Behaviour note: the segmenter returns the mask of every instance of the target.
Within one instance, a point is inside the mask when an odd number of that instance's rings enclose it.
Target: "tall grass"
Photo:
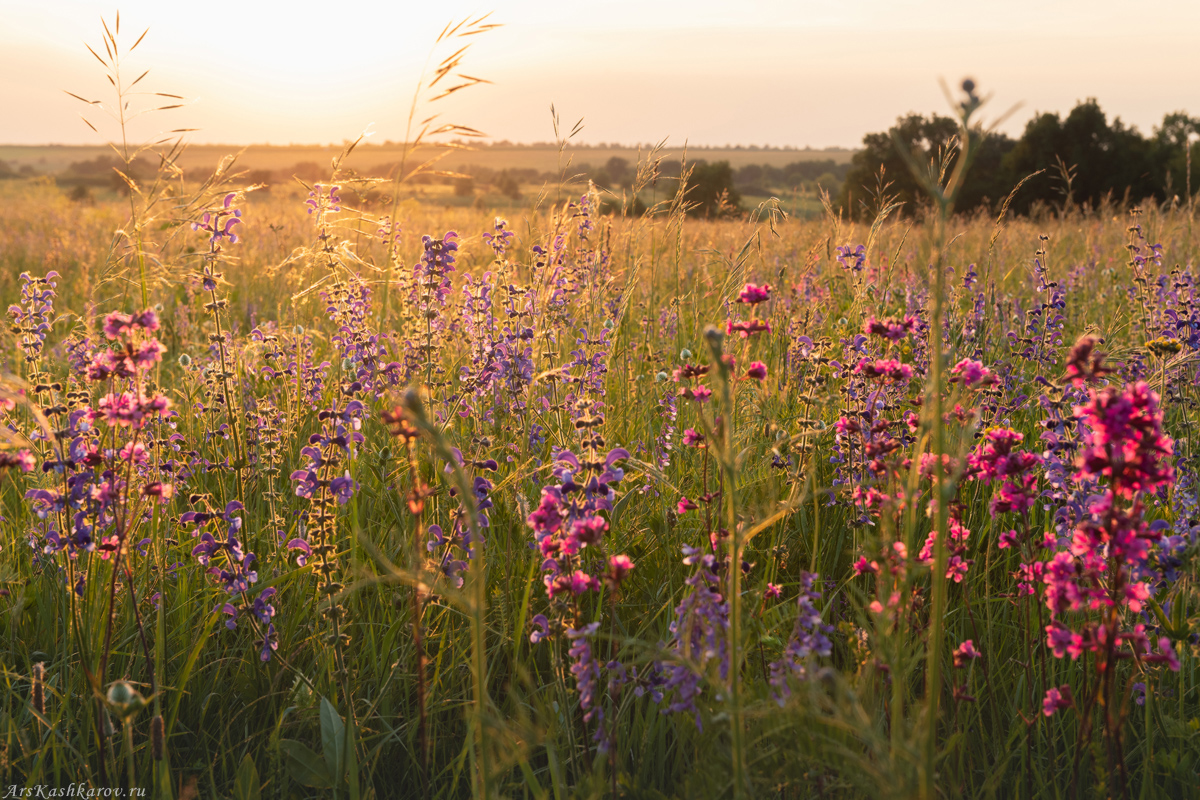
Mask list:
[[[693,221],[673,187],[647,216],[602,215],[594,186],[553,186],[505,226],[476,210],[431,208],[405,200],[401,173],[384,208],[363,200],[375,183],[343,170],[339,158],[323,184],[248,191],[228,163],[202,179],[176,172],[154,203],[75,205],[45,181],[4,181],[6,224],[0,231],[0,290],[17,305],[6,355],[6,454],[28,451],[34,471],[9,463],[2,492],[0,753],[5,786],[146,786],[155,797],[1109,797],[1196,797],[1200,780],[1196,671],[1195,460],[1190,443],[1197,399],[1197,317],[1190,206],[1074,209],[1030,219],[953,216],[954,166],[932,175],[936,213],[901,219],[892,208],[867,227],[838,218],[792,221],[766,207],[745,220]],[[1088,517],[1083,498],[1121,477],[1079,478],[1087,388],[1071,385],[1067,352],[1086,333],[1107,355],[1093,391],[1146,381],[1161,397],[1164,432],[1175,440],[1170,486],[1131,494],[1152,530],[1141,609],[1115,606],[1101,620],[1109,642],[1072,659],[1052,654],[1045,581],[1023,593],[1016,572],[1064,553]],[[135,350],[153,339],[167,352],[138,373],[142,394],[163,393],[175,412],[137,428],[108,423],[100,399],[127,388],[128,376],[87,374],[122,342]],[[1028,511],[996,510],[997,489],[966,469],[999,428],[1024,435],[1023,449],[1039,455]],[[107,337],[103,326],[149,306],[160,321]],[[112,256],[116,228],[145,232],[122,259]],[[908,329],[891,339],[862,333],[889,317]],[[654,151],[638,169],[639,189],[656,182]],[[1150,647],[1113,643],[1140,623]],[[960,371],[966,358],[993,377],[972,383]],[[1047,691],[1061,686],[1066,706],[1047,716]],[[1058,612],[1056,618],[1083,627],[1089,611]],[[238,209],[237,241],[218,234]],[[588,531],[554,525],[549,509]]]

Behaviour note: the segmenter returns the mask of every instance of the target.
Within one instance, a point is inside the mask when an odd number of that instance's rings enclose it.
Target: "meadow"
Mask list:
[[[1159,798],[1200,796],[1197,553],[1200,498],[1190,437],[1199,402],[1195,213],[1191,203],[1041,207],[1029,216],[951,214],[972,137],[958,138],[959,155],[923,167],[929,202],[899,209],[881,188],[873,221],[790,218],[770,200],[731,220],[689,216],[686,172],[642,215],[588,183],[545,184],[502,219],[484,209],[417,202],[405,180],[363,180],[335,153],[321,181],[268,192],[222,160],[203,172],[170,158],[122,195],[75,203],[48,178],[1,180],[0,291],[10,304],[0,411],[5,417],[0,564],[0,763],[10,796],[139,788],[154,798],[395,797]],[[638,162],[633,196],[658,181],[659,153]]]

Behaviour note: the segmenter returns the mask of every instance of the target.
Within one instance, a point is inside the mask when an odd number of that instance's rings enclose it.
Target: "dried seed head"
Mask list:
[[[32,678],[32,704],[35,711],[40,715],[45,715],[44,686],[44,675],[45,671],[43,662],[38,662],[33,665]]]
[[[164,722],[161,715],[155,715],[151,721],[151,742],[153,759],[160,762],[163,758],[165,745],[165,735]]]

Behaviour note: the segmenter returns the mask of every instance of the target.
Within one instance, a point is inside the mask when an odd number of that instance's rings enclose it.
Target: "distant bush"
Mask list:
[[[694,216],[712,219],[736,216],[742,213],[741,196],[734,184],[733,170],[727,160],[710,164],[700,162],[693,165],[691,174],[686,184],[680,184],[680,190],[685,192],[685,198],[690,206],[688,213]]]

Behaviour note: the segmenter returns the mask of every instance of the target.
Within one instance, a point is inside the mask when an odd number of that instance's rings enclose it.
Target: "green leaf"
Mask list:
[[[321,724],[322,742],[325,760],[328,771],[334,782],[340,783],[344,774],[345,730],[342,719],[328,699],[323,697],[321,701]]]
[[[261,796],[259,776],[253,758],[247,752],[236,774],[233,792],[233,800],[260,800]]]
[[[300,742],[283,738],[279,743],[279,749],[283,755],[292,779],[303,785],[318,788],[330,788],[332,783],[327,766],[316,753]]]

